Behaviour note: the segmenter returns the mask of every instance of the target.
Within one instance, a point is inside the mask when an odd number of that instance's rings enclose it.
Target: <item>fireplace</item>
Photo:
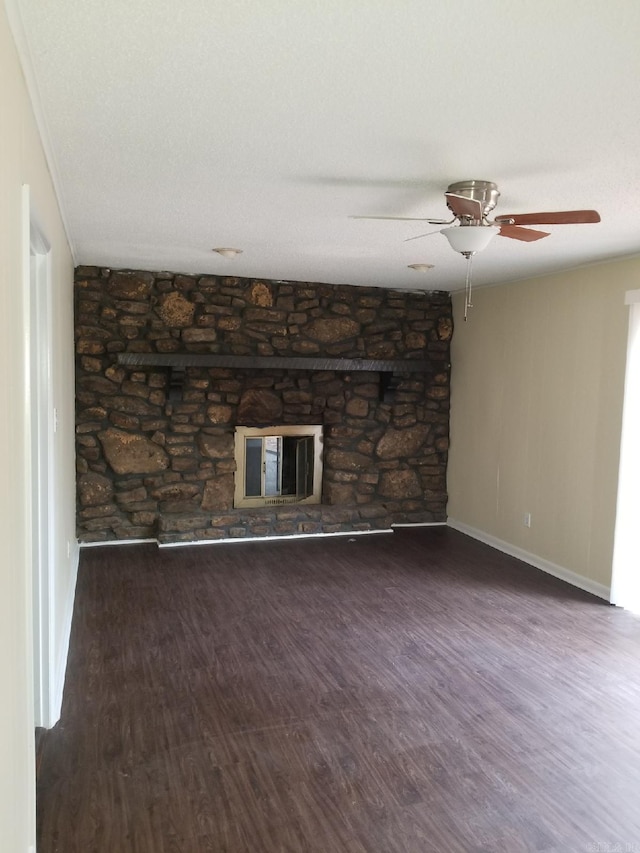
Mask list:
[[[234,498],[234,507],[281,506],[287,504],[319,504],[321,500],[322,472],[322,425],[290,425],[286,426],[254,427],[240,426],[235,429],[234,456],[236,464]]]
[[[76,355],[78,535],[81,542],[152,538],[162,543],[388,529],[393,525],[445,521],[449,411],[449,343],[452,332],[451,305],[448,293],[403,293],[370,288],[79,267],[76,271]],[[241,473],[236,445],[243,438],[245,470]]]

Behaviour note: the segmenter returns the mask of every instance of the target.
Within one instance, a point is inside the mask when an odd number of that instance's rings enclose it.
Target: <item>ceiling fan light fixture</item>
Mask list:
[[[219,248],[215,248],[211,250],[226,258],[231,259],[242,253],[241,249],[226,247],[221,247]]]
[[[472,255],[485,249],[494,237],[500,232],[500,228],[496,226],[482,225],[469,225],[465,226],[452,226],[444,229],[440,232],[445,236],[454,250],[466,256]]]

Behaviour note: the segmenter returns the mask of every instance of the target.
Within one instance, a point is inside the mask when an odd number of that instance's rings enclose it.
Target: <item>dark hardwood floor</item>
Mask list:
[[[62,720],[44,739],[38,783],[38,853],[342,853],[519,853],[524,850],[551,853],[640,853],[640,620],[449,529],[436,527],[365,537],[218,545],[161,550],[147,544],[82,551]]]

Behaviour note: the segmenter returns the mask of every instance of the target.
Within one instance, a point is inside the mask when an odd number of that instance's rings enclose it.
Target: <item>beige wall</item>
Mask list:
[[[610,585],[628,319],[624,293],[640,286],[640,258],[592,266],[562,274],[477,290],[467,324],[462,319],[462,294],[454,298],[455,329],[452,350],[452,400],[450,461],[448,474],[449,518],[606,587]],[[523,525],[524,512],[532,513],[531,529]]]
[[[2,703],[0,745],[0,847],[12,853],[26,853],[34,843],[33,713],[31,696],[30,555],[29,537],[30,517],[28,421],[25,411],[26,368],[25,347],[28,327],[25,317],[28,303],[23,282],[21,239],[22,184],[30,185],[33,205],[51,247],[54,315],[54,337],[52,357],[52,393],[60,422],[54,448],[58,474],[54,502],[57,519],[57,531],[52,608],[55,631],[53,657],[58,663],[64,660],[69,603],[73,594],[77,556],[74,515],[72,273],[73,265],[8,23],[4,4],[0,4],[0,101],[2,105],[0,137],[0,366],[2,373],[2,411],[0,415],[0,469],[3,481],[0,496],[0,699]],[[72,554],[67,556],[67,541]]]

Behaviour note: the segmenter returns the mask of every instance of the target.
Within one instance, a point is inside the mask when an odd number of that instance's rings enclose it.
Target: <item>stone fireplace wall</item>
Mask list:
[[[165,542],[324,532],[343,532],[389,528],[390,524],[445,521],[449,404],[449,344],[453,329],[449,293],[418,294],[370,288],[78,267],[76,277],[78,535],[81,542],[152,538]],[[236,425],[294,424],[324,424],[322,504],[233,509],[233,434]],[[118,353],[203,354],[429,360],[431,371],[404,375],[391,404],[379,400],[379,373],[300,370],[260,370],[187,367],[180,399],[168,400],[168,370],[118,365]]]

